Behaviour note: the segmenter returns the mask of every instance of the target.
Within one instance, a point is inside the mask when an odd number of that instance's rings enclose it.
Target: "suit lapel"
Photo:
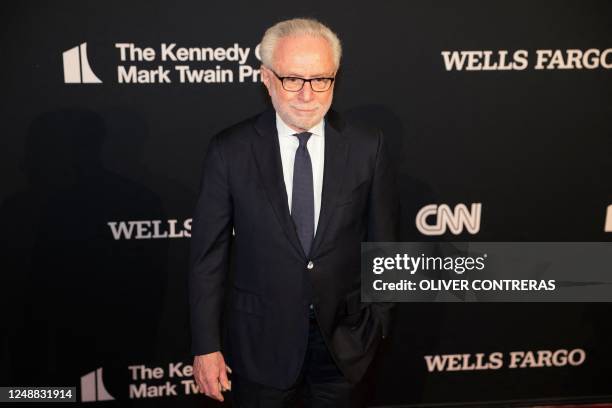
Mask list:
[[[255,127],[260,137],[256,139],[252,140],[251,146],[256,159],[257,166],[260,174],[260,178],[271,206],[289,241],[302,257],[306,258],[289,212],[286,187],[284,182],[278,135],[274,110],[268,110],[258,117],[255,123]]]
[[[290,242],[302,257],[306,258],[289,212],[286,188],[284,181],[274,110],[267,110],[255,121],[255,127],[261,138],[252,140],[251,147],[256,160],[262,184],[276,216]],[[348,156],[348,143],[343,134],[344,122],[335,112],[330,111],[326,117],[325,124],[324,169],[320,214],[316,233],[311,251],[311,257],[315,257],[317,251],[323,240],[326,229],[333,217],[337,197],[341,187]]]
[[[316,233],[312,247],[311,256],[315,257],[320,246],[323,241],[325,232],[334,215],[336,201],[341,188],[347,162],[349,146],[346,136],[342,132],[344,127],[344,123],[338,115],[331,110],[326,117],[325,124],[325,133],[324,162],[323,183],[320,214]]]

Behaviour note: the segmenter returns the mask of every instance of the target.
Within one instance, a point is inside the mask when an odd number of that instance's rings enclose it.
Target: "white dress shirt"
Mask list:
[[[323,119],[318,123],[307,131],[312,133],[307,143],[307,149],[309,153],[311,161],[313,173],[314,211],[314,234],[316,232],[320,211],[323,179],[324,161],[324,122]],[[292,188],[295,154],[299,145],[299,139],[293,134],[300,133],[291,129],[276,113],[276,124],[279,141],[282,166],[288,201],[289,210],[291,213],[292,195]]]

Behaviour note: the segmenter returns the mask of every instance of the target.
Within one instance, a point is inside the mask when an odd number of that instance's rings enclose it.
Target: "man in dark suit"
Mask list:
[[[279,23],[267,30],[261,43],[262,78],[275,108],[226,129],[212,139],[205,159],[200,194],[193,219],[191,267],[189,280],[195,380],[207,396],[223,401],[222,391],[230,390],[236,406],[292,406],[302,389],[308,406],[349,406],[364,403],[357,387],[389,327],[389,304],[362,303],[360,293],[360,242],[365,241],[396,241],[398,225],[398,205],[393,176],[381,132],[365,129],[347,122],[329,110],[341,53],[340,42],[331,30],[313,19],[294,19]],[[227,283],[231,240],[234,255],[232,281]],[[227,313],[223,313],[225,292],[229,297]]]

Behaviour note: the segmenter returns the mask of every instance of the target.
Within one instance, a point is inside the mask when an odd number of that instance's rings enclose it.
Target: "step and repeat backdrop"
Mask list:
[[[217,405],[198,394],[192,376],[187,288],[187,265],[192,216],[206,147],[213,134],[266,108],[270,104],[260,80],[259,42],[264,30],[277,21],[298,16],[315,17],[332,27],[343,41],[344,51],[333,108],[384,130],[400,177],[402,241],[608,241],[612,240],[612,3],[603,1],[372,1],[254,2],[231,0],[222,2],[204,1],[9,2],[1,6],[2,72],[0,175],[0,292],[1,301],[0,386],[76,386],[76,400],[85,405],[191,407]],[[385,341],[368,377],[370,406],[468,403],[477,406],[520,401],[598,401],[612,398],[612,305],[603,303],[399,303],[391,336]]]

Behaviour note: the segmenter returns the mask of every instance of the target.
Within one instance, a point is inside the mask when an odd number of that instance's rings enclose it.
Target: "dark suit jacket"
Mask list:
[[[337,113],[329,112],[325,121],[324,175],[320,216],[310,256],[304,254],[290,215],[283,175],[274,111],[270,110],[222,131],[211,140],[205,159],[200,194],[192,223],[191,264],[189,279],[193,354],[198,355],[221,350],[230,368],[254,382],[278,388],[289,388],[297,379],[307,346],[309,305],[312,300],[323,336],[339,368],[351,382],[359,382],[373,358],[377,345],[389,328],[389,304],[360,302],[360,242],[365,241],[397,241],[399,207],[393,173],[385,151],[382,134],[347,123]],[[234,239],[233,278],[228,289],[229,297],[228,313],[222,316],[224,293],[229,266],[230,242]],[[221,323],[226,325],[226,341],[221,345]]]

